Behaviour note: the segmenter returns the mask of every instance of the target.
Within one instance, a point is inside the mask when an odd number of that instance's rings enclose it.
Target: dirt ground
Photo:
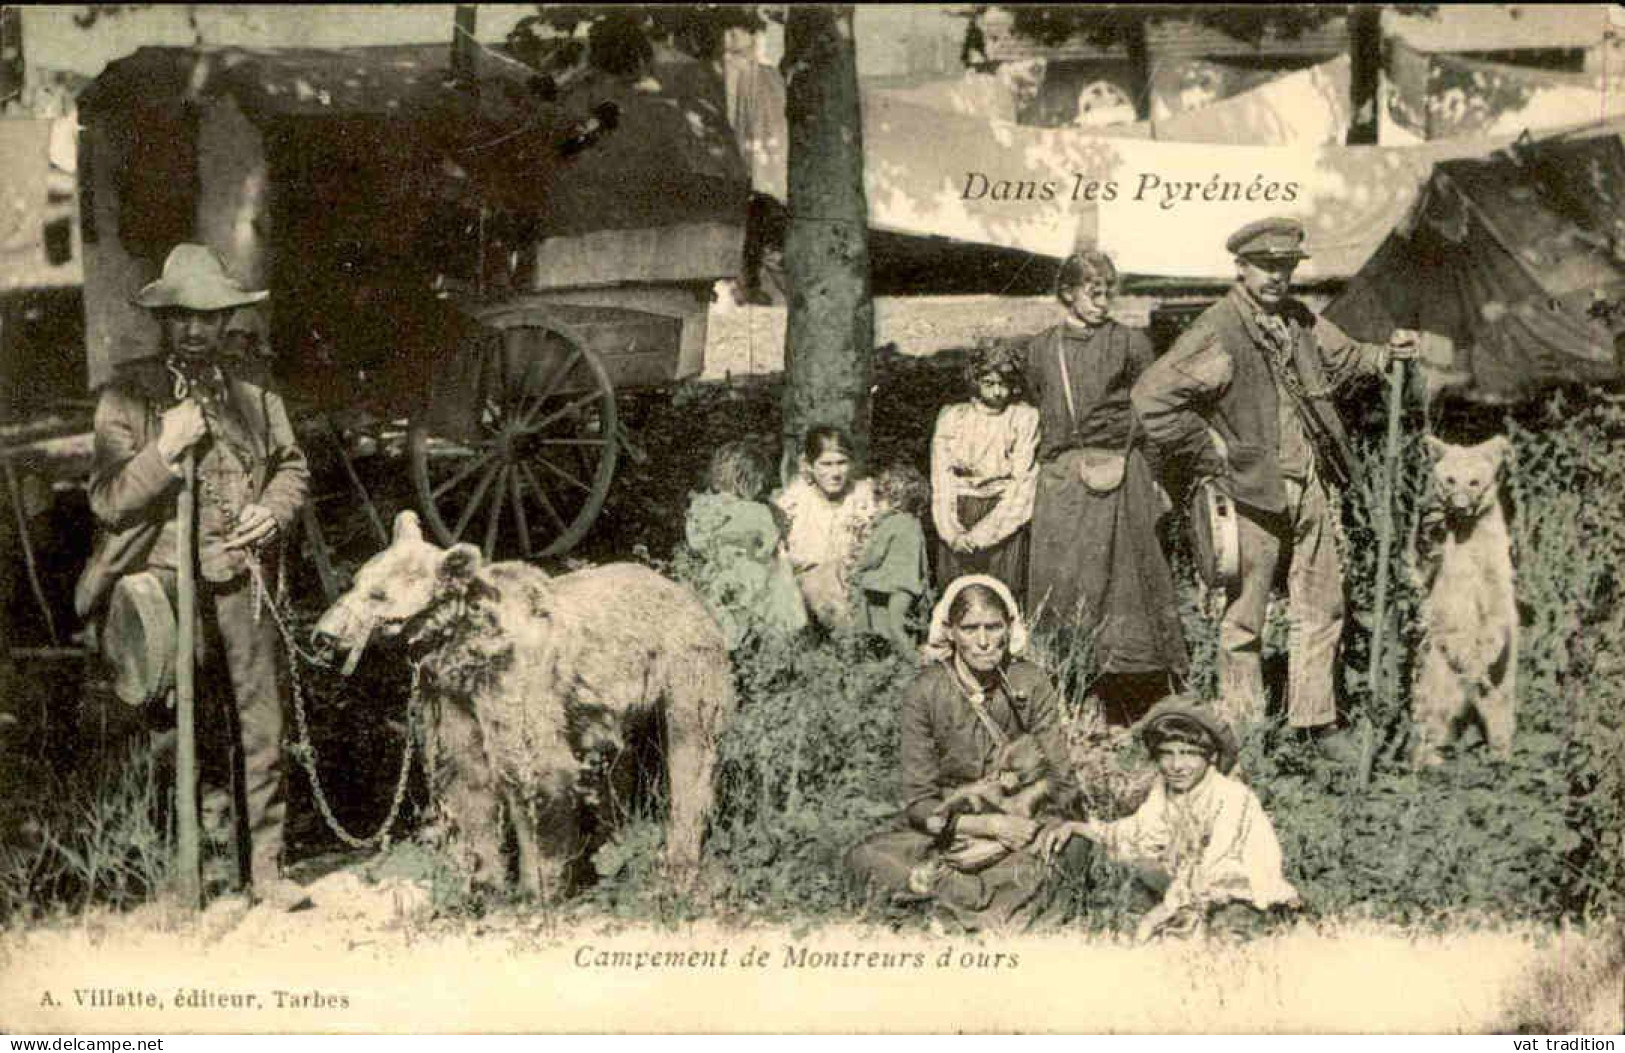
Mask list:
[[[1072,936],[952,938],[843,927],[813,931],[707,924],[678,928],[561,922],[545,912],[508,912],[475,922],[432,920],[426,890],[401,881],[369,885],[341,871],[311,886],[319,907],[286,915],[222,900],[200,919],[187,920],[156,905],[126,916],[102,915],[0,935],[0,1028],[11,1032],[422,1031],[1051,1031],[1173,1033],[1482,1032],[1515,1030],[1618,1033],[1621,1026],[1619,953],[1598,936],[1527,929],[1473,930],[1427,935],[1353,923],[1322,931],[1308,925],[1247,944],[1171,943],[1139,947]],[[150,1008],[87,1007],[92,991],[152,996]],[[648,956],[669,951],[688,956],[678,964]]]

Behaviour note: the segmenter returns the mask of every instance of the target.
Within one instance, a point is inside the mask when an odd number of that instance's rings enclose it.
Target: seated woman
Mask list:
[[[1139,924],[1137,935],[1142,940],[1161,934],[1189,934],[1204,927],[1232,931],[1256,930],[1266,919],[1266,913],[1293,907],[1300,901],[1296,889],[1284,878],[1282,853],[1272,823],[1251,788],[1227,775],[1236,760],[1236,742],[1229,728],[1207,708],[1183,696],[1173,696],[1153,706],[1140,725],[1140,738],[1157,766],[1157,779],[1146,801],[1132,816],[1113,822],[1089,820],[1059,824],[1042,834],[1037,851],[1051,858],[1078,835],[1102,845],[1111,859],[1135,868],[1147,890],[1161,898]]]
[[[1063,908],[1056,895],[1063,883],[1032,846],[1046,823],[1068,815],[1079,793],[1060,732],[1057,690],[1040,668],[1020,657],[1027,644],[1026,630],[1009,589],[995,578],[973,575],[952,582],[933,613],[926,665],[905,692],[901,715],[901,757],[904,812],[891,826],[855,846],[848,855],[848,867],[878,890],[926,897],[966,929],[1031,926],[1057,920]],[[1001,754],[1026,735],[1041,747],[1051,789],[1035,817],[1004,813],[956,814],[944,806],[958,791],[991,775]],[[1088,857],[1087,842],[1077,840],[1063,869],[1070,874]],[[986,852],[990,840],[998,851]]]
[[[849,628],[855,620],[855,608],[850,589],[852,571],[875,513],[871,481],[856,478],[853,441],[839,427],[815,426],[804,437],[799,476],[771,499],[787,518],[787,550],[811,615],[826,628]]]

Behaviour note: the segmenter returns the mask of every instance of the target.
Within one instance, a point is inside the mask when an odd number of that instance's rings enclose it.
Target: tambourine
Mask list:
[[[102,654],[112,667],[114,694],[126,705],[138,707],[164,697],[174,683],[177,626],[175,614],[163,586],[154,574],[144,571],[122,576],[113,587],[99,633]]]
[[[1238,513],[1233,499],[1214,478],[1201,480],[1192,489],[1189,501],[1189,518],[1198,573],[1209,588],[1234,589],[1240,582],[1240,565]]]

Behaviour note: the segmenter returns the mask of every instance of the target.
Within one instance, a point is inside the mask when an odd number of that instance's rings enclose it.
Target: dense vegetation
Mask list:
[[[1512,524],[1522,621],[1517,752],[1504,766],[1467,747],[1441,770],[1417,773],[1404,764],[1418,597],[1407,572],[1405,552],[1430,469],[1412,419],[1393,486],[1384,486],[1379,442],[1360,450],[1382,493],[1390,493],[1398,535],[1387,619],[1395,659],[1373,679],[1367,676],[1376,561],[1372,506],[1359,494],[1345,502],[1350,609],[1346,708],[1370,742],[1371,774],[1330,766],[1268,726],[1244,743],[1242,770],[1276,820],[1292,877],[1319,914],[1440,924],[1471,917],[1556,919],[1618,914],[1625,901],[1625,614],[1618,568],[1625,567],[1625,407],[1601,397],[1558,395],[1542,405],[1465,423],[1508,430],[1515,450],[1502,484]],[[707,882],[695,896],[675,900],[656,878],[659,801],[638,802],[617,834],[590,860],[599,879],[569,910],[651,918],[712,914],[804,920],[882,915],[845,880],[843,851],[897,808],[896,705],[911,666],[868,640],[834,639],[813,647],[760,644],[737,655],[742,712],[724,735]],[[165,855],[147,806],[155,790],[150,761],[113,751],[81,759],[74,774],[58,775],[48,750],[11,750],[3,792],[9,803],[0,832],[0,916],[49,906],[136,902],[161,878]],[[595,559],[641,557],[682,578],[704,572],[680,547],[682,510],[717,442],[750,433],[775,452],[777,391],[767,385],[694,385],[631,407],[636,439],[647,457],[629,459],[585,554]],[[381,651],[346,685],[307,675],[324,775],[344,821],[364,829],[384,814],[402,741],[405,681]],[[875,405],[877,459],[925,463],[936,408],[960,396],[955,356],[887,362]],[[1126,735],[1102,729],[1074,706],[1067,711],[1069,741],[1098,807],[1111,808],[1143,781],[1144,764]],[[1165,530],[1185,589],[1194,685],[1213,683],[1214,625],[1189,573],[1178,523]],[[294,852],[307,858],[337,847],[311,810],[302,775],[291,782]],[[1040,657],[1069,685],[1088,677],[1088,647],[1052,637],[1036,642]],[[1097,925],[1117,925],[1115,877],[1104,869],[1080,896]],[[416,784],[405,819],[413,829],[426,803]],[[1266,652],[1278,660],[1286,638],[1278,616]]]

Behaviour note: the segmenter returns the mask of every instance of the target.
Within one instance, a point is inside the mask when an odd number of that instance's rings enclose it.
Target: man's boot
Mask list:
[[[273,848],[256,845],[252,860],[250,877],[251,897],[256,904],[264,904],[276,910],[291,911],[307,908],[314,905],[309,895],[303,887],[283,875],[280,865],[280,838]]]

